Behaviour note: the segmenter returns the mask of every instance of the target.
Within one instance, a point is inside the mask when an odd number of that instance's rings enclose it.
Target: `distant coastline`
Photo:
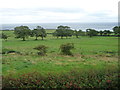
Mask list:
[[[118,26],[118,22],[110,22],[96,23],[98,22],[94,23],[79,23],[75,22],[77,23],[26,23],[20,24],[22,23],[18,24],[2,24],[2,26],[1,30],[12,30],[15,28],[13,27],[24,25],[28,26],[31,30],[32,29],[36,28],[36,26],[39,26],[37,25],[44,27],[46,29],[55,29],[58,27],[56,26],[62,25],[66,25],[70,27],[74,30],[76,29],[77,30],[82,29],[80,30],[85,30],[89,28],[95,29],[99,31],[100,30],[113,30],[111,29],[115,26]]]

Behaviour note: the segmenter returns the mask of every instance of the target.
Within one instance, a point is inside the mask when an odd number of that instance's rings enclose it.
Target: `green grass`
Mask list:
[[[8,76],[10,75],[16,77],[23,74],[24,73],[33,72],[31,71],[36,71],[43,74],[43,75],[47,75],[49,73],[55,73],[53,74],[60,73],[65,73],[70,71],[71,70],[75,69],[79,71],[84,69],[85,70],[94,69],[98,70],[102,70],[109,67],[112,67],[116,69],[118,68],[118,61],[117,63],[118,58],[117,53],[118,55],[118,38],[116,37],[94,37],[90,38],[86,36],[81,37],[79,38],[75,38],[74,36],[67,39],[66,38],[62,39],[58,39],[49,34],[48,35],[44,40],[41,40],[40,36],[38,39],[40,40],[34,41],[35,37],[29,37],[26,41],[22,41],[22,39],[16,39],[13,33],[13,31],[2,31],[9,36],[10,36],[7,41],[2,40],[2,43],[3,49],[10,49],[21,52],[22,53],[21,55],[13,53],[9,54],[4,54],[2,58],[2,63],[3,76]],[[73,57],[71,56],[60,55],[60,50],[59,48],[61,44],[66,43],[70,43],[74,43],[75,47],[72,51],[74,55]],[[32,49],[39,45],[45,45],[49,47],[48,49],[47,56],[39,56],[37,55],[37,51],[38,50]],[[51,31],[52,30],[48,31],[50,33]]]
[[[118,77],[117,79],[118,73],[118,38],[116,37],[94,37],[90,38],[86,36],[84,36],[77,38],[73,37],[66,39],[67,38],[62,39],[54,37],[50,34],[43,40],[39,37],[39,40],[35,40],[35,37],[30,37],[25,40],[27,41],[21,41],[23,40],[14,38],[15,36],[12,31],[3,31],[5,34],[9,36],[8,41],[2,40],[2,46],[3,52],[9,52],[10,50],[15,51],[20,53],[7,53],[2,55],[2,64],[3,84],[3,88],[10,87],[10,88],[14,87],[29,88],[39,88],[37,87],[44,88],[95,88],[93,87],[100,88],[113,88],[113,87],[117,88],[118,86]],[[60,55],[60,51],[59,46],[64,43],[74,43],[75,49],[71,50],[74,56]],[[48,47],[47,56],[41,56],[37,55],[38,50],[32,49],[39,45],[45,45]],[[49,33],[53,32],[53,30],[47,30],[48,34]]]

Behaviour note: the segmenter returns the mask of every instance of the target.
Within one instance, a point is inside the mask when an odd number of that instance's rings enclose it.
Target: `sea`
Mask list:
[[[102,30],[112,30],[114,26],[118,26],[118,23],[116,22],[107,22],[101,23],[95,22],[97,23],[26,23],[20,24],[22,23],[16,24],[4,24],[0,25],[2,26],[1,30],[14,30],[15,27],[20,26],[22,25],[27,26],[31,29],[37,28],[35,27],[37,26],[41,26],[45,29],[57,29],[57,28],[59,25],[68,26],[72,29],[75,30],[81,30],[85,31],[87,29],[94,29],[99,31]]]

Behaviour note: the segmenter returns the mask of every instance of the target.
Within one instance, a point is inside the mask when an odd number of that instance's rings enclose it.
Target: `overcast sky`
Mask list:
[[[1,1],[0,2],[0,19],[2,24],[13,23],[48,23],[71,22],[117,22],[118,20],[118,1],[120,0],[3,0]]]

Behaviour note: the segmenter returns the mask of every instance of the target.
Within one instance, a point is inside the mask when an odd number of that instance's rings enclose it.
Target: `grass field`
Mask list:
[[[12,53],[8,54],[3,54],[2,57],[2,72],[4,77],[10,76],[16,78],[20,76],[21,75],[32,72],[36,72],[40,73],[45,76],[46,75],[47,75],[50,73],[54,75],[59,74],[70,72],[71,70],[82,71],[87,71],[92,70],[101,71],[106,69],[106,68],[110,70],[117,70],[118,68],[118,37],[97,37],[99,36],[93,37],[91,38],[86,36],[82,36],[78,38],[74,37],[74,36],[67,39],[66,38],[62,39],[54,37],[50,34],[48,34],[48,35],[43,41],[39,36],[39,40],[35,40],[34,41],[35,37],[30,37],[25,41],[20,40],[22,39],[16,39],[13,33],[13,31],[2,31],[6,34],[10,36],[7,41],[3,40],[2,41],[2,49],[9,49],[17,51],[19,51],[21,54]],[[74,43],[75,49],[72,50],[74,56],[61,55],[60,53],[60,49],[59,48],[62,43]],[[48,46],[47,56],[38,56],[37,54],[37,50],[33,49],[34,48],[39,45],[44,45]],[[50,33],[50,31],[46,31],[48,32]]]

